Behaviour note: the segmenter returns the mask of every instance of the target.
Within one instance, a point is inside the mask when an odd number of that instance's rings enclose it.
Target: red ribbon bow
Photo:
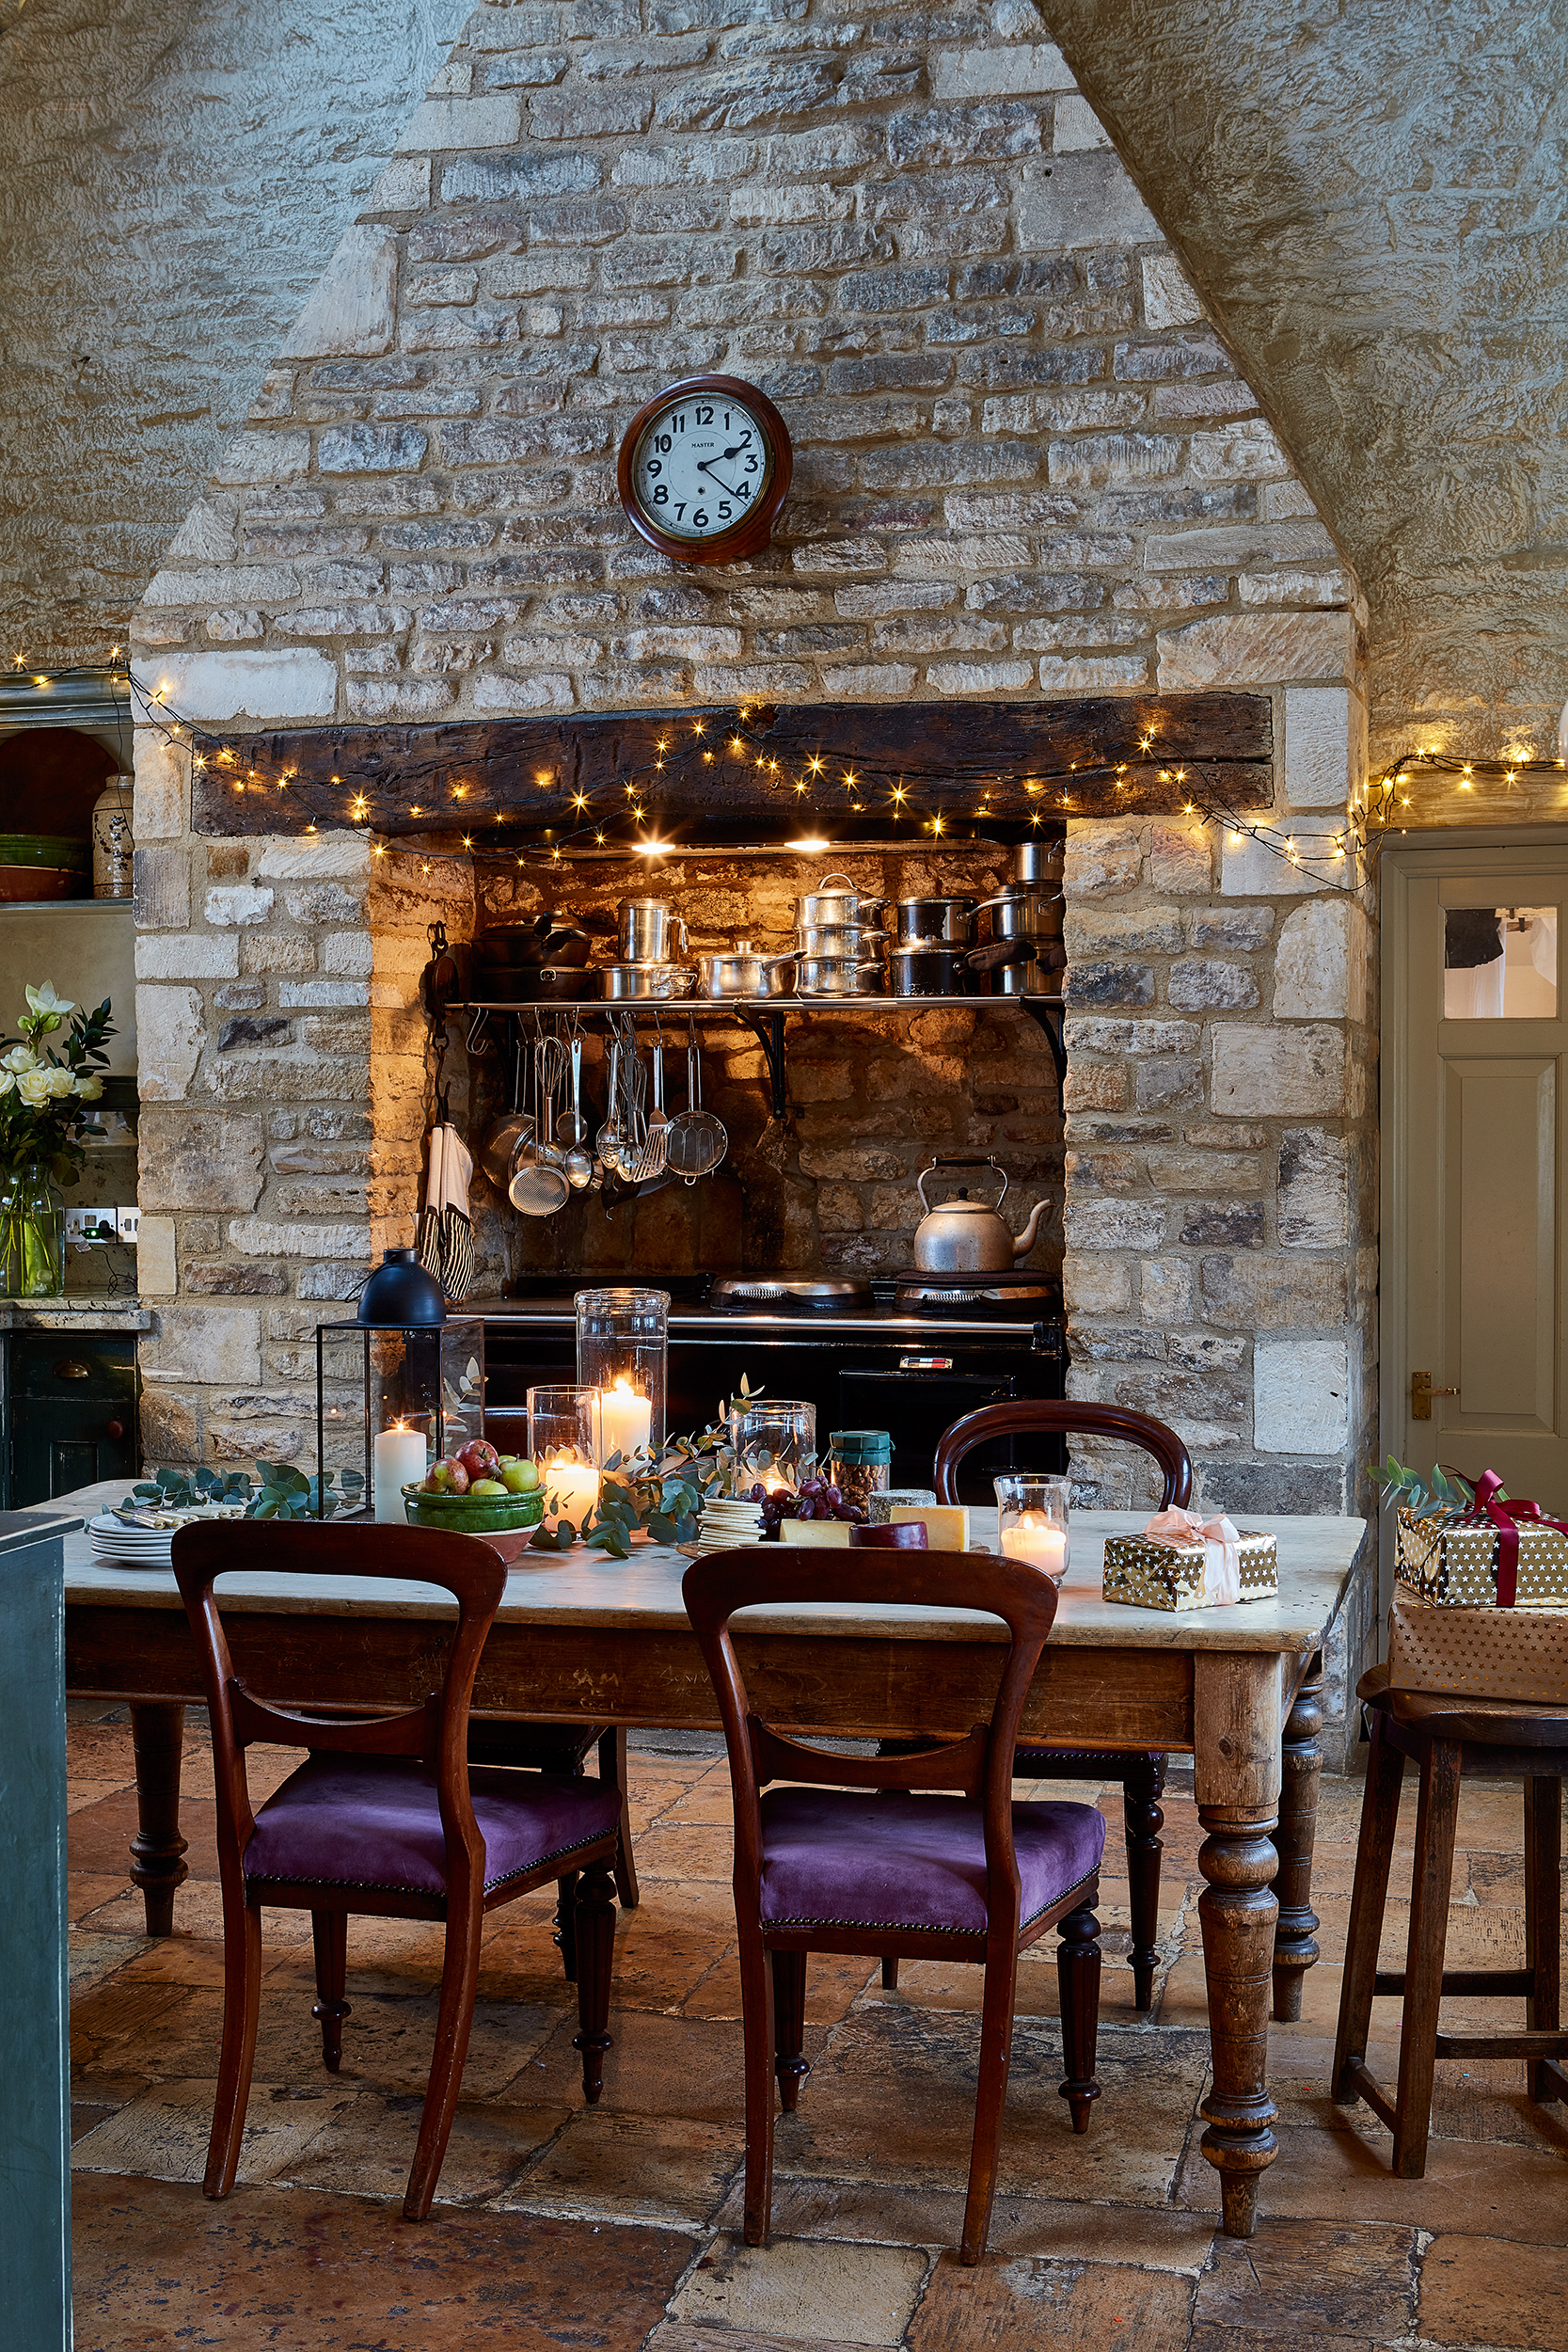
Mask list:
[[[1516,1522],[1522,1519],[1568,1534],[1568,1523],[1545,1517],[1534,1501],[1501,1498],[1502,1480],[1488,1469],[1476,1483],[1475,1495],[1477,1509],[1472,1518],[1484,1512],[1497,1531],[1498,1549],[1497,1582],[1497,1606],[1509,1609],[1515,1607],[1517,1583],[1518,1533]]]

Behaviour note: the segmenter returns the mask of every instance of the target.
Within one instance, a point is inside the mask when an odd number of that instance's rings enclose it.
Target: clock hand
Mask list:
[[[722,488],[731,499],[738,497],[740,493],[731,485],[724,483],[712,469],[719,461],[697,461],[699,469],[710,471],[719,487]]]

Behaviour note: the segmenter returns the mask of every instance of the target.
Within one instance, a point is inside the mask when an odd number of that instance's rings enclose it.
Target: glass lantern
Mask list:
[[[760,1484],[768,1491],[796,1490],[816,1467],[816,1406],[806,1401],[760,1398],[753,1403],[732,1405],[729,1414],[731,1443],[735,1457],[735,1484],[736,1494],[749,1494],[753,1485]]]
[[[356,1321],[317,1327],[317,1461],[322,1471],[335,1470],[340,1489],[344,1470],[359,1473],[378,1522],[405,1524],[402,1487],[423,1477],[432,1462],[483,1436],[485,1383],[483,1320],[477,1316],[449,1316],[439,1324],[369,1326]]]
[[[669,1295],[665,1291],[617,1287],[579,1291],[576,1295],[578,1380],[580,1385],[600,1390],[600,1461],[606,1463],[618,1453],[626,1462],[638,1454],[660,1456],[665,1438]]]
[[[545,1489],[545,1528],[553,1531],[562,1518],[579,1531],[599,1501],[600,1391],[571,1384],[532,1386],[528,1391],[529,1449]]]
[[[994,1480],[998,1510],[998,1548],[1003,1554],[1036,1565],[1057,1585],[1066,1574],[1069,1559],[1069,1486],[1066,1477],[1026,1472],[999,1475]]]

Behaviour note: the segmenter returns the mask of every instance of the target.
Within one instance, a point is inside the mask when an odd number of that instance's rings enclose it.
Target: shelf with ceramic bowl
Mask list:
[[[1060,994],[960,994],[901,995],[768,995],[765,997],[685,997],[668,1002],[649,999],[611,1003],[597,997],[550,1004],[548,1014],[589,1016],[644,1011],[655,1016],[670,1015],[678,1023],[689,1015],[739,1021],[756,1036],[768,1063],[773,1117],[782,1119],[787,1110],[785,1022],[803,1015],[916,1015],[943,1007],[1017,1009],[1030,1016],[1047,1036],[1060,1089],[1065,1081],[1064,1001]],[[538,1015],[545,1009],[535,1001],[473,1000],[447,1005],[449,1014]]]

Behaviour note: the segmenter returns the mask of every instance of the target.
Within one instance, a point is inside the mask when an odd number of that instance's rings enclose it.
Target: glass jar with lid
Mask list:
[[[832,1431],[829,1439],[827,1472],[830,1484],[837,1485],[844,1500],[868,1509],[870,1495],[887,1490],[891,1485],[893,1444],[890,1432],[864,1429]]]

